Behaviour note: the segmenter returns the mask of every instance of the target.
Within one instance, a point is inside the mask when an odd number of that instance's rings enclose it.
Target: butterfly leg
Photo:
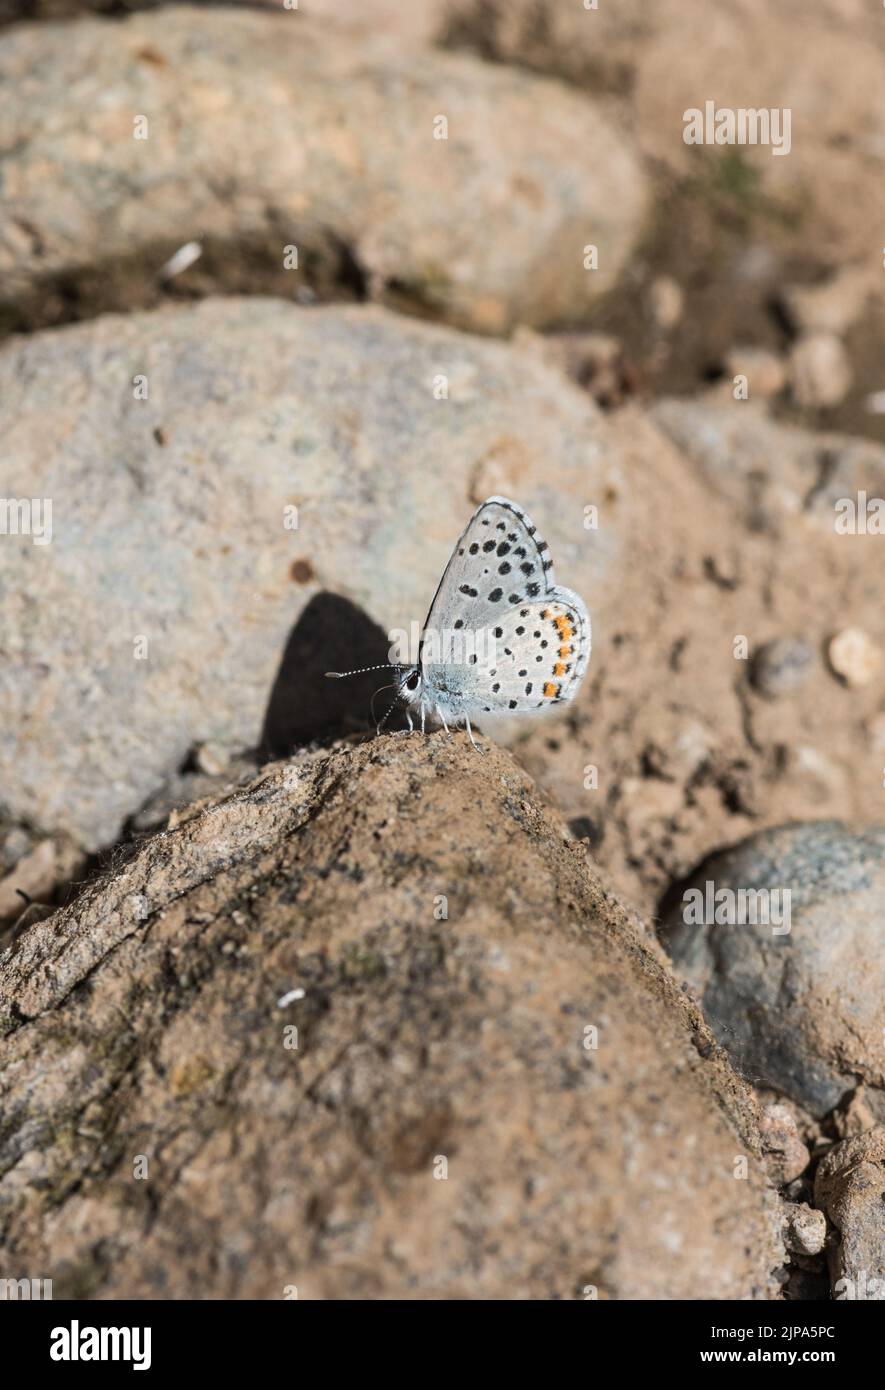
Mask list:
[[[414,732],[414,724],[410,712],[406,708],[405,713],[409,728],[409,733]]]
[[[437,705],[436,710],[437,716],[442,723],[446,734],[451,738],[451,733],[444,714],[441,708]]]
[[[477,752],[483,754],[484,750],[481,749],[474,739],[472,728],[468,717],[465,714],[465,722],[468,734],[472,745]]]
[[[422,700],[420,708],[421,708],[421,730],[423,736],[426,731],[425,725],[426,723],[426,714],[424,702]]]

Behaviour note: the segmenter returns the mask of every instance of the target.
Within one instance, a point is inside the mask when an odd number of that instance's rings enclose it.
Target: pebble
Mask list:
[[[805,1170],[810,1160],[809,1151],[799,1136],[795,1120],[789,1109],[783,1104],[771,1104],[763,1109],[760,1125],[760,1131],[766,1156],[766,1165],[772,1180],[779,1186],[793,1181]]]
[[[793,1252],[805,1255],[814,1255],[820,1252],[824,1247],[826,1236],[826,1218],[822,1211],[812,1208],[805,1202],[798,1204],[785,1204],[785,1228],[784,1237],[787,1248]]]
[[[791,351],[789,365],[792,394],[797,404],[807,408],[831,407],[840,403],[847,394],[852,382],[852,373],[847,353],[840,339],[833,334],[817,332],[800,337]]]
[[[877,646],[863,630],[858,628],[845,628],[831,639],[828,648],[828,658],[833,671],[851,687],[861,687],[867,685],[879,671],[881,664],[881,654]]]
[[[753,656],[750,673],[752,684],[759,692],[769,698],[774,699],[798,690],[806,683],[814,661],[814,655],[809,645],[803,639],[788,637],[773,640],[763,645]]]
[[[787,381],[787,368],[783,358],[766,349],[749,346],[736,346],[730,349],[725,359],[725,373],[730,380],[739,375],[746,377],[750,397],[770,398],[778,394],[785,388]]]
[[[649,285],[648,302],[651,315],[658,327],[665,331],[674,329],[682,318],[684,311],[684,292],[676,280],[669,276],[659,276]]]

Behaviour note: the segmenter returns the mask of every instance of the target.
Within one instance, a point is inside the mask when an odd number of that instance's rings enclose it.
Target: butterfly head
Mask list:
[[[398,678],[398,690],[400,696],[406,704],[413,706],[420,705],[424,689],[424,678],[419,664],[403,669]]]

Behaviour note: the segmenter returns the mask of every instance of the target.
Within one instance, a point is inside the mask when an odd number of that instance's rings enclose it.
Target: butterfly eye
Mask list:
[[[416,670],[408,677],[405,683],[406,688],[410,691],[415,691],[418,687],[420,679],[419,672]]]

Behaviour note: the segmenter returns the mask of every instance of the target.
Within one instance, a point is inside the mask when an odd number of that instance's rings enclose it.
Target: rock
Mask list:
[[[799,1254],[811,1256],[820,1253],[824,1247],[826,1236],[826,1219],[823,1212],[813,1209],[806,1203],[796,1204],[785,1204],[785,1242],[787,1249]]]
[[[798,638],[780,638],[764,644],[754,655],[751,670],[751,677],[754,687],[762,694],[773,699],[788,695],[802,687],[807,681],[814,659],[814,654],[806,642]]]
[[[199,745],[195,751],[195,762],[199,771],[208,776],[218,776],[223,774],[230,768],[233,757],[233,750],[218,743],[204,743]]]
[[[657,276],[648,288],[648,306],[653,320],[662,331],[668,332],[675,328],[682,318],[684,310],[684,293],[677,281],[668,276]]]
[[[822,284],[789,287],[784,291],[783,302],[790,319],[800,332],[844,335],[862,315],[871,297],[879,288],[878,272],[864,265],[844,267]]]
[[[769,350],[752,346],[735,346],[727,353],[725,361],[725,373],[727,378],[746,377],[749,397],[767,399],[777,395],[785,388],[787,380],[787,368],[782,358]]]
[[[4,870],[11,869],[35,848],[39,842],[21,826],[13,825],[3,829],[0,844],[0,861]]]
[[[796,1180],[806,1169],[810,1161],[809,1151],[799,1136],[795,1120],[787,1107],[781,1104],[770,1104],[763,1109],[760,1121],[760,1128],[767,1169],[772,1181],[778,1186],[784,1186]]]
[[[636,919],[622,908],[510,756],[484,740],[480,754],[462,735],[392,735],[271,765],[255,782],[146,842],[137,854],[0,956],[5,1061],[0,1077],[0,1209],[7,1262],[47,1271],[57,1297],[176,1297],[198,1288],[206,1298],[278,1298],[293,1284],[301,1297],[584,1298],[742,1298],[770,1296],[769,1270],[781,1261],[778,1204],[762,1170],[755,1105]]]
[[[546,363],[563,371],[605,408],[618,407],[637,391],[637,374],[618,339],[608,334],[589,332],[563,332],[543,335],[529,328],[520,327],[512,337],[515,344],[532,352]]]
[[[0,587],[4,592],[4,660],[0,665],[0,794],[10,818],[66,831],[91,850],[115,840],[123,824],[179,770],[198,743],[252,749],[272,730],[271,751],[281,751],[337,726],[351,710],[367,722],[370,696],[385,680],[382,672],[334,691],[322,672],[389,661],[387,632],[423,622],[452,546],[475,505],[474,479],[493,463],[497,489],[518,498],[544,531],[564,583],[599,600],[614,577],[618,535],[585,531],[583,505],[622,487],[616,452],[596,408],[557,372],[513,348],[397,317],[379,308],[300,309],[277,301],[238,299],[97,322],[10,342],[0,352],[0,425],[6,452],[4,483],[12,495],[53,499],[52,544],[38,547],[26,535],[0,547]],[[147,380],[149,399],[133,399],[132,379]],[[434,389],[447,378],[447,399]]]
[[[28,900],[50,897],[57,886],[71,879],[83,865],[83,856],[71,845],[63,840],[46,839],[39,842],[17,862],[8,874],[0,880],[0,922],[19,917]]]
[[[793,0],[774,7],[762,0],[712,8],[706,0],[625,0],[593,9],[549,0],[509,0],[503,5],[483,0],[436,0],[436,37],[501,62],[517,63],[565,78],[590,94],[604,93],[622,109],[644,154],[670,175],[711,187],[731,176],[742,214],[752,214],[761,205],[770,212],[764,223],[768,239],[775,236],[770,206],[789,217],[798,249],[807,254],[809,229],[813,229],[814,251],[824,263],[862,262],[871,255],[868,227],[885,224],[885,186],[878,177],[885,125],[885,96],[879,78],[884,40],[873,9],[856,4],[847,16],[841,0],[809,7]],[[716,109],[790,111],[789,154],[775,155],[771,143],[718,146],[685,144],[685,111],[703,106],[713,92]],[[364,30],[372,24],[372,10],[359,0],[321,0],[325,10],[344,10]],[[426,1],[420,4],[422,34],[435,32]],[[797,23],[802,25],[803,62],[795,62],[794,41]]]
[[[849,1098],[842,1108],[833,1115],[834,1128],[841,1139],[854,1138],[875,1126],[875,1117],[865,1098],[865,1087],[859,1086]]]
[[[738,510],[747,529],[777,533],[781,555],[790,549],[790,535],[804,551],[811,545],[822,554],[808,532],[812,528],[836,542],[830,552],[838,565],[837,555],[844,554],[846,536],[836,532],[836,524],[848,498],[857,509],[859,492],[871,499],[885,497],[885,449],[870,441],[829,432],[800,429],[773,421],[763,403],[712,400],[704,397],[692,400],[661,400],[649,409],[652,420],[696,466],[701,480]],[[880,537],[870,532],[871,547],[864,553],[864,536],[852,533],[850,566],[866,568]],[[805,582],[814,582],[810,570]]]
[[[6,151],[0,233],[0,272],[5,300],[14,302],[51,278],[76,276],[87,248],[99,246],[103,260],[163,264],[183,242],[211,238],[220,274],[236,276],[246,246],[280,272],[277,293],[309,285],[311,263],[331,263],[345,288],[485,332],[503,333],[515,324],[581,321],[593,301],[612,287],[642,228],[647,198],[645,180],[628,135],[614,129],[596,104],[543,79],[455,54],[401,52],[380,37],[356,39],[291,12],[215,11],[213,24],[198,9],[173,7],[116,21],[85,19],[73,25],[20,26],[0,38],[0,84],[28,94],[0,114],[0,146]],[[590,239],[597,248],[597,269],[584,268]],[[284,259],[295,247],[298,266],[285,271]]]
[[[869,685],[881,667],[881,653],[865,632],[857,628],[846,628],[833,637],[828,646],[828,658],[833,671],[852,687]]]
[[[847,353],[841,341],[835,335],[817,332],[801,336],[790,352],[789,369],[792,393],[798,405],[809,408],[830,407],[839,404],[848,393],[852,380],[852,372]]]
[[[885,1117],[885,1074],[881,1057],[885,1019],[885,941],[879,927],[885,907],[885,827],[854,833],[835,823],[821,823],[764,832],[710,859],[689,887],[753,891],[779,892],[778,898],[757,899],[757,921],[768,903],[770,925],[750,925],[748,909],[736,925],[695,926],[683,919],[684,899],[674,903],[662,927],[662,937],[678,970],[698,989],[712,1030],[746,1077],[779,1090],[819,1118],[829,1112],[862,1080],[868,1105],[878,1119]],[[775,916],[790,930],[774,931]]]
[[[840,1299],[885,1299],[885,1126],[879,1125],[873,1130],[835,1145],[822,1159],[818,1167],[815,1182],[815,1203],[824,1209],[839,1233],[839,1239],[830,1252],[830,1267],[834,1298]]]

